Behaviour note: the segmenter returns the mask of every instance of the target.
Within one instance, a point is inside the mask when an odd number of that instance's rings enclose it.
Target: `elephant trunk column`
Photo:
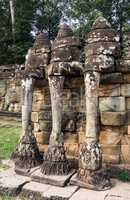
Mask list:
[[[50,138],[50,143],[48,144],[53,145],[59,146],[63,145],[63,134],[61,130],[62,118],[62,109],[63,105],[62,98],[63,90],[64,76],[50,76],[49,79],[49,85],[51,97],[52,115],[52,132]]]
[[[62,119],[62,110],[63,106],[62,99],[63,95],[63,90],[64,76],[49,76],[49,85],[51,98],[52,114],[52,131],[50,136],[50,140],[48,150],[44,156],[44,161],[42,167],[42,173],[50,175],[52,174],[55,175],[55,174],[60,175],[64,175],[69,173],[71,169],[71,166],[70,161],[67,160],[64,147],[64,144],[63,139],[64,141],[63,134],[61,129]]]
[[[18,146],[12,156],[12,157],[15,161],[15,169],[17,172],[17,168],[24,168],[29,170],[31,168],[36,166],[41,163],[42,159],[41,154],[40,156],[38,148],[37,146],[35,137],[32,131],[31,119],[32,105],[33,97],[34,85],[34,81],[35,81],[32,77],[28,77],[23,80],[22,83],[22,132],[20,140]]]
[[[34,167],[42,163],[43,159],[39,151],[35,137],[32,128],[31,118],[34,87],[34,83],[39,79],[44,79],[44,72],[49,62],[50,52],[50,42],[48,38],[47,33],[43,32],[37,36],[33,46],[34,47],[30,48],[26,57],[24,76],[24,78],[22,81],[22,133],[18,146],[12,156],[15,162],[16,171],[20,173],[20,169],[18,171],[17,168],[22,168],[29,170],[30,170],[30,168]]]
[[[83,145],[83,149],[85,148],[90,149],[88,153],[90,153],[90,157],[87,164],[87,161],[85,161],[86,165],[86,168],[89,170],[96,170],[100,168],[101,166],[101,162],[102,162],[100,149],[98,143],[98,138],[97,140],[99,129],[99,118],[98,99],[98,92],[100,77],[100,73],[95,71],[89,71],[84,74],[85,86],[86,106],[86,112],[87,110],[86,117],[86,142],[84,147]],[[87,158],[86,154],[85,157],[86,158]]]
[[[79,166],[78,177],[81,181],[85,183],[87,188],[98,190],[102,190],[106,189],[111,186],[110,185],[109,179],[107,176],[106,172],[102,168],[102,159],[100,147],[98,143],[99,122],[98,98],[98,91],[100,79],[100,73],[97,71],[87,71],[84,76],[85,84],[86,104],[86,120],[87,118],[86,127],[86,139],[80,150],[80,157]]]
[[[117,38],[110,24],[103,17],[99,17],[94,23],[91,31],[88,36],[88,43],[85,49],[85,60],[84,79],[85,83],[86,103],[86,139],[80,150],[80,156],[78,176],[79,180],[88,188],[96,190],[105,190],[110,188],[111,186],[109,175],[108,171],[102,167],[102,155],[100,147],[98,143],[99,125],[99,107],[98,96],[100,77],[101,72],[110,72],[114,70],[115,64],[114,60],[118,53],[118,48],[119,46],[117,42]]]
[[[78,48],[80,45],[79,39],[73,36],[73,32],[70,27],[66,24],[62,24],[59,29],[58,34],[52,45],[51,60],[50,64],[48,68],[49,84],[51,97],[52,115],[52,131],[50,137],[49,145],[48,150],[45,154],[44,157],[44,161],[41,169],[43,174],[54,175],[65,175],[71,173],[71,171],[73,167],[73,162],[67,159],[66,154],[64,147],[64,139],[62,131],[62,115],[63,115],[62,111],[63,105],[62,101],[63,95],[62,96],[63,89],[64,77],[69,75],[71,71],[71,69],[72,61],[76,61],[79,57],[79,53]],[[75,53],[74,54],[71,52],[75,51]],[[75,68],[73,66],[73,72]]]
[[[25,136],[26,135],[28,135],[28,129],[30,125],[31,127],[31,120],[32,104],[33,96],[34,86],[34,82],[33,78],[30,77],[29,79],[29,77],[27,78],[26,79],[22,81],[22,133],[21,138]]]

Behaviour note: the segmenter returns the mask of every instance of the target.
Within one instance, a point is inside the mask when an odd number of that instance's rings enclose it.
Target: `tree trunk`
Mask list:
[[[14,0],[9,0],[10,8],[11,17],[12,31],[13,38],[15,41],[15,11]]]
[[[49,79],[49,84],[51,97],[52,113],[52,131],[51,133],[49,146],[47,151],[44,157],[44,161],[42,167],[42,172],[45,174],[55,174],[60,175],[67,174],[69,173],[71,169],[71,165],[69,161],[67,159],[65,153],[63,139],[63,134],[61,129],[62,121],[62,112],[63,104],[62,100],[63,90],[64,77],[62,76],[50,76]]]
[[[98,95],[98,90],[99,86],[100,76],[99,72],[91,71],[90,73],[90,71],[85,74],[85,84],[86,104],[86,117],[87,121],[86,126],[86,139],[84,143],[81,148],[80,153],[79,169],[78,176],[79,179],[87,184],[88,188],[98,190],[105,190],[109,188],[110,188],[110,182],[108,177],[106,171],[102,169],[102,159],[100,147],[98,143],[98,139],[99,127],[99,116]]]
[[[36,165],[41,164],[42,160],[42,158],[39,152],[34,134],[33,134],[31,122],[32,103],[33,99],[34,81],[32,78],[26,78],[26,79],[22,81],[22,133],[17,149],[16,147],[16,151],[12,154],[12,158],[14,159],[16,168],[24,168],[29,169],[36,166]]]

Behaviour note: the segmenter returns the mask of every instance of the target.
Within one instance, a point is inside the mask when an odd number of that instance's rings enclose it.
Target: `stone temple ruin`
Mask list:
[[[110,176],[104,163],[107,163],[116,166],[120,164],[130,164],[129,154],[130,150],[130,119],[129,115],[130,105],[130,34],[124,36],[124,47],[123,52],[121,52],[119,40],[118,36],[106,19],[99,17],[94,23],[90,32],[87,36],[85,47],[78,37],[74,36],[73,32],[69,26],[65,24],[61,25],[57,36],[52,44],[49,40],[47,34],[43,32],[38,35],[32,48],[30,48],[26,57],[25,69],[17,70],[13,77],[7,81],[11,83],[10,92],[14,87],[13,101],[10,103],[9,89],[5,89],[4,80],[0,89],[1,96],[1,110],[8,110],[14,112],[10,107],[16,104],[22,107],[22,133],[17,147],[11,156],[15,163],[15,171],[20,174],[23,174],[27,176],[31,175],[34,180],[41,182],[46,182],[50,181],[53,185],[52,177],[63,176],[63,186],[69,178],[70,184],[72,184],[96,190],[108,190],[111,186]],[[21,100],[16,93],[20,91],[20,87],[23,91]],[[39,171],[31,174],[33,168],[38,166]],[[14,97],[17,97],[14,101]]]

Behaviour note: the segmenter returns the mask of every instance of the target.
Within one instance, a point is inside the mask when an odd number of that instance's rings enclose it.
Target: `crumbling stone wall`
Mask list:
[[[0,66],[0,111],[7,111],[16,113],[20,113],[21,111],[21,78],[19,76],[15,76],[18,74],[18,69],[21,67],[16,65],[11,65],[9,66]]]
[[[99,94],[100,123],[100,134],[99,138],[102,149],[103,155],[103,160],[106,162],[115,164],[124,163],[130,163],[130,94],[130,33],[126,37],[125,35],[124,44],[123,55],[117,61],[115,69],[112,71],[102,74],[100,85]],[[79,149],[85,138],[85,121],[86,123],[85,114],[85,93],[83,76],[81,75],[78,77],[69,77],[65,79],[64,88],[63,100],[64,106],[64,113],[62,125],[63,129],[66,150],[68,155],[72,157],[78,157]],[[34,126],[34,131],[39,147],[40,151],[44,151],[48,145],[52,122],[50,97],[48,83],[47,79],[39,80],[36,82],[34,94],[33,99],[33,103],[32,122]],[[12,72],[8,73],[3,72],[0,79],[0,110],[6,110],[16,112],[20,112],[20,79],[15,79],[11,76]],[[8,106],[7,105],[8,100],[10,102]],[[16,109],[17,105],[19,108]]]

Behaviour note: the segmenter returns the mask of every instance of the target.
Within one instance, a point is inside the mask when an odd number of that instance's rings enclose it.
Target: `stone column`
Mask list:
[[[96,190],[105,190],[110,188],[111,184],[110,185],[110,180],[106,170],[102,168],[102,158],[100,146],[98,142],[99,126],[99,118],[98,97],[98,92],[100,77],[100,73],[95,71],[87,71],[89,72],[85,72],[84,78],[85,82],[85,86],[86,104],[86,117],[87,121],[86,126],[86,139],[81,148],[80,151],[79,166],[78,177],[81,181],[85,183],[88,188]]]
[[[48,175],[52,174],[63,175],[67,174],[71,171],[72,167],[72,163],[67,159],[66,154],[64,147],[63,135],[62,130],[62,106],[63,108],[62,101],[62,93],[63,87],[64,77],[70,75],[71,72],[78,71],[74,64],[72,64],[73,61],[77,61],[76,64],[79,60],[79,52],[80,43],[79,39],[73,36],[73,32],[69,26],[65,24],[62,24],[58,32],[58,34],[55,40],[52,45],[52,49],[51,60],[50,64],[48,68],[49,84],[51,97],[52,113],[52,131],[51,133],[49,146],[47,151],[44,156],[44,161],[41,169],[43,174],[48,174]]]
[[[81,156],[81,160],[84,156],[85,161],[86,169],[91,170],[98,170],[101,166],[101,155],[100,148],[98,144],[99,123],[99,117],[98,98],[98,91],[100,78],[100,74],[99,72],[91,71],[87,71],[89,72],[85,72],[84,79],[85,83],[85,87],[86,105],[86,141],[84,147],[83,145],[83,149],[85,148],[88,150],[86,155]]]
[[[50,141],[49,144],[52,145],[63,145],[63,134],[61,129],[62,119],[62,111],[63,105],[62,98],[63,90],[64,76],[49,76],[48,81],[49,79],[49,85],[51,98],[52,114],[52,132],[50,137]]]
[[[105,73],[113,71],[115,67],[115,63],[114,59],[118,56],[119,46],[117,42],[117,38],[114,31],[111,27],[107,20],[100,16],[94,23],[91,31],[88,36],[88,43],[85,48],[85,52],[84,79],[85,83],[86,105],[86,140],[82,145],[80,150],[79,167],[78,176],[79,180],[83,183],[85,187],[95,190],[108,190],[111,186],[109,174],[106,169],[102,167],[102,154],[100,146],[98,142],[99,130],[99,111],[98,96],[98,92],[100,80],[100,73],[105,72]]]
[[[35,137],[33,133],[31,121],[32,103],[33,99],[34,83],[35,81],[32,77],[28,77],[23,80],[22,81],[22,132],[19,143],[17,147],[15,152],[13,153],[12,158],[14,159],[15,163],[16,170],[17,172],[17,168],[24,168],[29,170],[29,169],[38,165],[41,164],[42,160],[42,158],[40,154],[37,146]]]
[[[21,138],[26,135],[28,134],[28,126],[31,126],[31,120],[32,104],[33,98],[34,84],[35,80],[33,78],[29,77],[24,80],[22,80],[22,133]]]
[[[51,98],[52,114],[52,131],[50,136],[50,140],[48,149],[44,156],[44,161],[42,167],[42,173],[50,175],[53,174],[60,175],[64,175],[69,173],[71,169],[71,165],[70,161],[67,160],[64,147],[64,140],[62,130],[62,126],[61,128],[62,122],[62,114],[63,104],[62,100],[63,90],[64,76],[49,76],[48,81],[49,79],[49,85]]]
[[[49,63],[50,59],[50,50],[51,46],[47,33],[43,32],[38,35],[34,44],[32,48],[30,48],[26,57],[24,76],[23,80],[22,81],[22,133],[18,146],[16,150],[11,157],[15,160],[15,164],[16,168],[24,168],[29,169],[38,165],[42,163],[43,159],[39,152],[36,140],[33,132],[31,120],[32,107],[33,97],[34,88],[34,84],[37,79],[43,79],[45,78],[44,73],[45,75],[46,68]]]

